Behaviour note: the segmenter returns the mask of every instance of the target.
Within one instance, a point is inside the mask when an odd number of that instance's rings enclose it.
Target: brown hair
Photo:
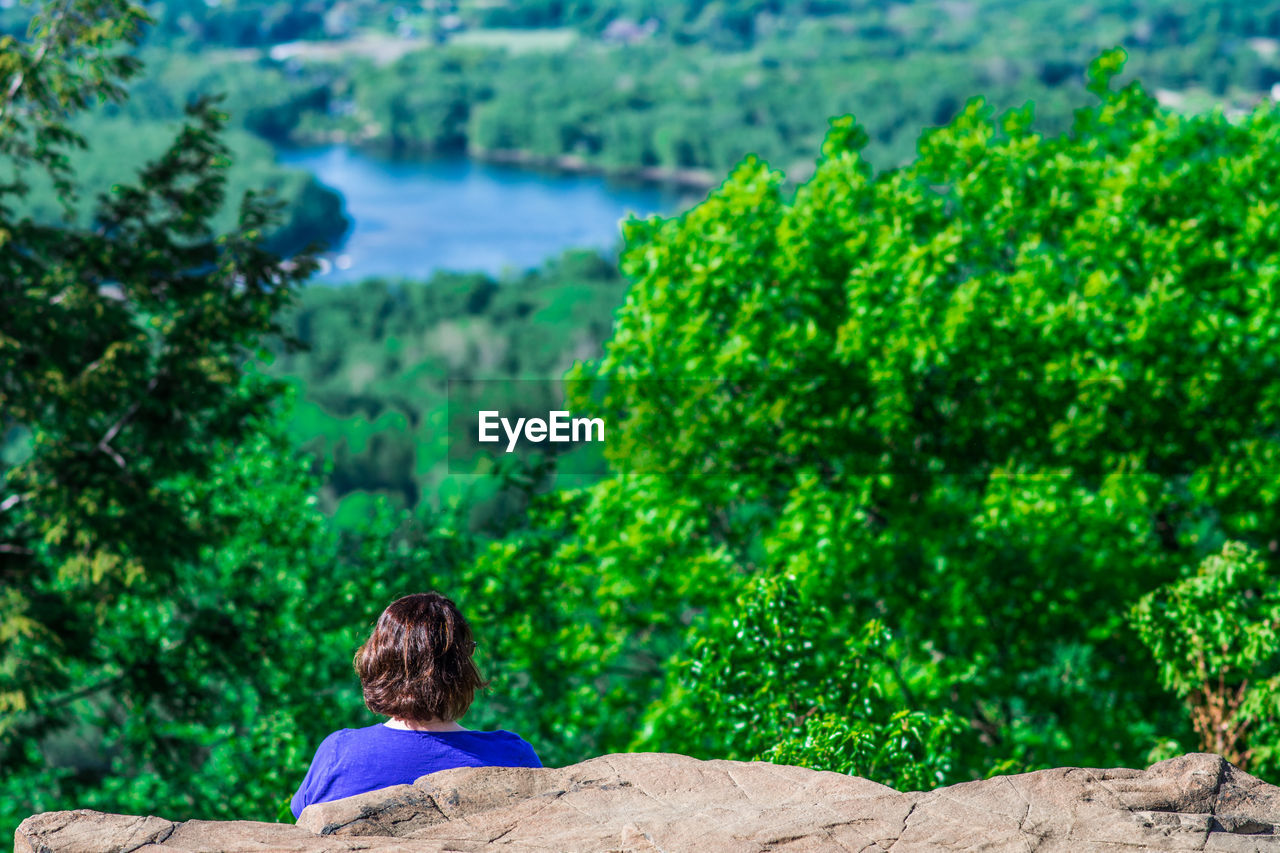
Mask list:
[[[469,625],[454,603],[445,596],[432,592],[409,595],[398,599],[384,610],[368,640],[356,652],[354,666],[361,681],[365,705],[375,713],[410,721],[456,720],[463,716],[473,702],[475,691],[487,685],[472,658],[476,645]]]

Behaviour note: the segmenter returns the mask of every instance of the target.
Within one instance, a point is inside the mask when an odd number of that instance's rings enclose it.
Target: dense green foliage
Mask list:
[[[242,436],[245,423],[266,409],[264,388],[240,384],[241,362],[260,336],[277,331],[274,317],[293,286],[311,271],[308,261],[285,267],[258,245],[270,210],[252,195],[245,198],[235,230],[218,236],[208,221],[221,204],[226,151],[217,138],[222,118],[200,104],[167,151],[100,204],[93,228],[52,227],[13,215],[11,205],[27,196],[30,175],[43,173],[64,203],[74,204],[72,173],[63,152],[80,140],[63,121],[65,109],[97,96],[116,97],[133,66],[126,58],[100,51],[99,44],[135,36],[139,19],[125,7],[87,0],[71,9],[54,9],[41,24],[40,47],[6,46],[0,114],[4,156],[15,179],[0,190],[0,273],[4,310],[0,315],[0,400],[5,430],[19,425],[32,434],[30,455],[4,470],[6,492],[0,524],[5,583],[4,635],[10,643],[1,662],[0,707],[17,712],[42,706],[44,692],[64,690],[72,683],[46,645],[79,624],[72,605],[139,584],[161,584],[180,560],[220,534],[218,525],[198,520],[199,505],[172,478],[206,471],[211,451]],[[76,642],[72,658],[88,651]]]
[[[46,180],[72,209],[79,185],[66,153],[84,141],[68,125],[69,114],[98,98],[116,99],[136,65],[117,50],[139,34],[140,15],[121,1],[82,0],[50,7],[30,45],[4,41],[0,62],[0,153],[13,179],[0,190],[0,429],[27,433],[24,448],[3,458],[0,527],[0,821],[6,836],[26,812],[76,803],[139,810],[152,801],[178,812],[225,802],[228,815],[273,793],[315,732],[288,741],[295,724],[279,692],[312,666],[320,681],[338,681],[331,656],[305,656],[286,672],[262,666],[323,639],[323,633],[298,633],[307,577],[290,565],[307,552],[323,521],[305,497],[314,486],[264,427],[279,389],[244,371],[263,336],[277,332],[276,315],[312,266],[304,257],[286,265],[263,248],[272,210],[250,194],[231,229],[219,233],[212,224],[224,198],[227,151],[219,139],[223,117],[199,103],[165,150],[99,204],[92,227],[42,224],[16,214],[35,180]],[[277,609],[285,592],[293,595],[294,611]]]
[[[1076,87],[1088,60],[1104,48],[1123,43],[1132,57],[1132,71],[1177,102],[1232,98],[1251,104],[1280,79],[1280,5],[1273,2],[1242,4],[1222,0],[1011,4],[1002,0],[957,4],[929,2],[901,4],[836,0],[830,3],[752,2],[711,3],[510,4],[491,13],[459,14],[474,25],[578,27],[584,36],[562,47],[538,49],[484,49],[468,45],[462,35],[440,46],[422,44],[401,59],[392,43],[381,62],[357,52],[260,64],[256,72],[272,84],[251,98],[275,97],[280,112],[298,120],[274,123],[271,131],[295,141],[335,138],[398,150],[462,149],[616,170],[696,170],[704,178],[722,174],[747,153],[755,153],[797,180],[805,177],[829,115],[856,112],[872,137],[867,153],[884,166],[908,161],[921,128],[947,122],[973,91],[983,91],[994,105],[1013,106],[1033,97],[1044,129],[1066,129]],[[602,31],[608,21],[626,17],[659,21],[657,31],[631,45],[608,41]],[[201,64],[226,67],[228,77],[241,77],[250,61],[240,54],[210,54]],[[393,19],[367,6],[363,14],[368,28]],[[223,3],[218,14],[253,5]]]
[[[1022,765],[1138,763],[1161,734],[1184,738],[1185,726],[1124,618],[1129,603],[1229,537],[1265,545],[1277,523],[1275,444],[1269,426],[1280,393],[1275,364],[1280,243],[1275,216],[1278,113],[1266,106],[1235,124],[1213,115],[1188,119],[1160,110],[1140,87],[1108,92],[1113,56],[1091,76],[1102,105],[1078,113],[1072,134],[1041,138],[1024,110],[995,123],[976,101],[951,125],[925,137],[912,167],[876,176],[861,154],[867,135],[846,119],[834,125],[814,177],[788,199],[777,173],[748,160],[704,203],[679,219],[633,224],[622,267],[634,283],[603,360],[583,376],[612,381],[610,454],[628,473],[594,489],[573,538],[610,576],[642,578],[646,610],[733,603],[724,594],[756,574],[790,573],[808,598],[839,609],[832,633],[814,642],[837,643],[877,616],[899,639],[898,665],[921,707],[951,708],[970,724],[955,761],[963,776],[1009,761]],[[635,381],[683,377],[720,378],[715,384]]]
[[[1194,573],[1144,596],[1133,610],[1133,624],[1159,664],[1161,682],[1187,703],[1202,749],[1221,754],[1233,761],[1275,767],[1280,757],[1280,734],[1276,710],[1280,705],[1280,577],[1258,553],[1235,541],[1204,560]]]
[[[911,709],[912,693],[895,680],[887,651],[891,637],[876,620],[832,645],[821,644],[815,639],[831,635],[831,614],[819,603],[802,601],[793,578],[785,576],[758,580],[747,586],[732,618],[700,633],[684,679],[680,705],[698,711],[675,716],[706,743],[705,752],[729,758],[760,759],[869,777],[902,790],[927,789],[946,779],[951,768],[950,737],[959,727],[946,713],[936,717]],[[658,727],[670,728],[670,721],[663,720]]]

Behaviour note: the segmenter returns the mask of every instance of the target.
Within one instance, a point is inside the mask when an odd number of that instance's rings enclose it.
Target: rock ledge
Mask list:
[[[256,822],[170,821],[163,818],[113,815],[85,810],[39,814],[24,821],[15,835],[15,853],[237,853],[241,851],[367,851],[373,853],[608,851],[853,851],[907,853],[941,850],[1030,851],[1147,850],[1280,851],[1280,789],[1245,773],[1213,754],[1188,754],[1141,770],[1063,768],[965,783],[928,792],[903,793],[864,779],[758,762],[704,761],[671,754],[606,755],[566,768],[466,768],[431,774],[413,783],[307,808],[297,826]]]

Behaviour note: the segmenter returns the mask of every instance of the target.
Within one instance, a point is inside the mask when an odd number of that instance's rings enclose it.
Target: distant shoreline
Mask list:
[[[605,167],[580,156],[567,154],[551,156],[537,155],[524,149],[491,149],[472,145],[442,149],[429,146],[397,145],[373,136],[366,137],[336,131],[327,133],[315,133],[283,142],[272,142],[276,147],[299,148],[333,145],[344,145],[361,151],[398,157],[432,157],[456,155],[479,161],[516,166],[523,168],[569,174],[596,175],[609,179],[623,180],[656,187],[665,186],[689,190],[709,190],[719,185],[725,177],[707,169],[651,166]]]
[[[651,184],[676,186],[691,189],[711,189],[721,181],[710,171],[703,169],[664,167],[659,166],[607,168],[575,155],[541,156],[522,149],[488,149],[472,146],[465,151],[467,157],[490,162],[516,165],[576,174],[595,174],[610,178],[633,180]]]

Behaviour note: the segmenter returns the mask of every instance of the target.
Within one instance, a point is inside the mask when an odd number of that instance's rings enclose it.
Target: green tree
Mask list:
[[[1194,573],[1145,595],[1132,610],[1131,621],[1158,663],[1160,682],[1186,703],[1201,749],[1222,755],[1246,769],[1274,776],[1280,769],[1280,629],[1280,578],[1256,550],[1234,541],[1201,562]]]
[[[681,713],[666,716],[663,737],[678,742],[681,737],[705,757],[758,759],[857,775],[903,790],[929,789],[944,779],[950,769],[949,739],[956,725],[947,714],[937,718],[910,708],[911,692],[894,679],[890,635],[877,620],[852,633],[830,625],[830,613],[823,606],[803,601],[792,577],[754,580],[734,604],[727,620],[717,621],[698,637],[682,679]]]
[[[954,710],[968,725],[956,751],[956,775],[983,775],[993,767],[1140,763],[1157,736],[1191,734],[1125,617],[1132,602],[1229,537],[1263,545],[1280,523],[1280,456],[1271,429],[1280,399],[1275,351],[1280,332],[1279,114],[1266,103],[1239,120],[1168,113],[1137,85],[1110,88],[1123,56],[1114,52],[1094,63],[1088,78],[1099,103],[1078,111],[1071,133],[1051,137],[1033,132],[1030,106],[995,119],[981,100],[972,101],[950,125],[924,135],[911,166],[877,174],[860,153],[869,136],[849,118],[834,121],[813,177],[791,196],[779,173],[749,158],[705,202],[677,219],[632,222],[622,266],[634,283],[602,360],[577,371],[585,384],[603,387],[615,476],[592,491],[573,532],[623,597],[598,612],[654,612],[648,646],[680,649],[679,636],[707,629],[701,613],[736,595],[745,579],[762,573],[793,575],[804,598],[829,608],[849,638],[878,617],[904,649],[900,669],[924,711]],[[604,742],[623,746],[644,728],[621,713]],[[671,712],[658,677],[638,697],[658,716]],[[623,665],[639,650],[622,645],[597,665],[601,673]],[[642,746],[664,748],[660,727],[651,720]]]
[[[46,175],[70,210],[77,186],[66,152],[85,145],[67,123],[95,98],[118,99],[137,65],[127,56],[145,16],[127,3],[81,0],[47,5],[28,44],[5,37],[0,54],[0,148],[6,182],[0,186],[0,416],[5,434],[28,436],[5,453],[0,508],[0,818],[6,828],[32,810],[92,805],[116,811],[167,811],[175,816],[272,816],[315,739],[358,705],[346,684],[350,633],[372,604],[350,590],[336,555],[350,550],[360,590],[384,598],[385,575],[360,561],[372,545],[347,548],[331,536],[307,495],[316,486],[272,424],[280,389],[247,366],[311,265],[305,257],[285,264],[263,246],[274,207],[247,195],[233,229],[219,234],[210,223],[221,206],[227,157],[218,135],[225,119],[206,102],[194,104],[184,129],[161,156],[99,201],[93,223],[41,224],[15,214],[34,177]],[[339,607],[313,608],[328,584],[346,591]],[[317,710],[314,691],[338,686],[338,695]]]
[[[48,226],[0,213],[0,405],[7,428],[18,424],[33,434],[31,455],[4,471],[0,540],[5,593],[0,698],[6,736],[13,735],[8,714],[45,704],[70,685],[56,658],[24,654],[24,642],[58,642],[72,654],[91,645],[69,604],[93,598],[105,603],[134,585],[164,589],[175,565],[225,534],[226,525],[177,484],[176,478],[207,475],[218,448],[243,440],[275,394],[270,383],[242,383],[244,363],[262,336],[276,330],[274,315],[311,268],[307,260],[285,265],[259,245],[271,211],[257,197],[246,197],[236,229],[215,235],[207,223],[221,205],[225,151],[217,139],[223,117],[202,102],[165,154],[100,202],[94,228]],[[29,44],[6,39],[0,76],[0,152],[11,179],[0,188],[0,211],[27,191],[33,169],[48,173],[68,206],[74,201],[74,177],[66,166],[66,149],[85,144],[65,123],[69,114],[96,97],[117,99],[135,66],[121,51],[138,38],[142,12],[122,2],[50,4]]]

